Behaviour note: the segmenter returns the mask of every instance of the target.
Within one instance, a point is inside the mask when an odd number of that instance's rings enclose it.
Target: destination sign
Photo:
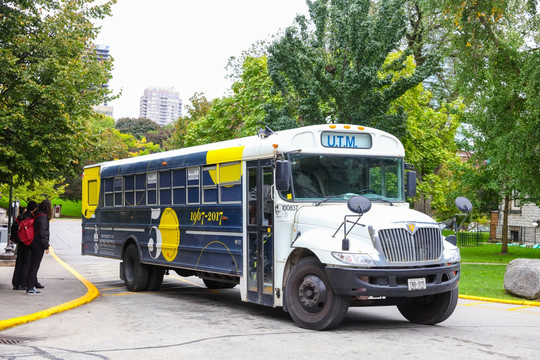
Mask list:
[[[370,134],[362,133],[354,133],[336,132],[326,131],[322,132],[321,141],[322,146],[326,147],[343,148],[348,148],[367,149],[371,148],[372,144],[372,139]]]

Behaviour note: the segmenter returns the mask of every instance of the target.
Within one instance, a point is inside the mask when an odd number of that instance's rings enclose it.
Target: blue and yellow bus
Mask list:
[[[409,321],[425,324],[435,324],[449,317],[457,303],[460,262],[459,249],[442,236],[437,223],[431,218],[409,208],[406,198],[415,194],[416,176],[404,163],[404,148],[396,137],[369,127],[330,124],[305,127],[274,133],[268,129],[255,136],[87,166],[84,171],[83,190],[82,254],[120,259],[120,275],[129,291],[158,290],[165,274],[172,270],[182,276],[199,276],[210,289],[238,287],[243,301],[284,308],[301,327],[320,330],[338,326],[351,306],[395,305]]]

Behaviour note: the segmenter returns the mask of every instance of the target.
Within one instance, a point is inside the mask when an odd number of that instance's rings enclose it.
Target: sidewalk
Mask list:
[[[12,281],[14,266],[0,266],[0,331],[6,328],[19,325],[79,306],[92,300],[99,294],[96,288],[86,280],[77,278],[76,273],[72,273],[70,267],[57,258],[53,251],[44,255],[38,275],[39,281],[46,288],[40,289],[42,296],[28,296],[24,290],[13,290]]]

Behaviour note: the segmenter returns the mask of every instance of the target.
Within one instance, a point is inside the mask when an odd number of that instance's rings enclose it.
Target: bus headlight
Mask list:
[[[338,260],[344,263],[351,265],[367,267],[371,267],[376,265],[373,259],[369,255],[365,254],[341,253],[343,252],[332,252],[332,255]]]
[[[454,248],[452,249],[444,249],[443,256],[443,261],[447,263],[455,263],[460,261],[460,253],[458,248]]]

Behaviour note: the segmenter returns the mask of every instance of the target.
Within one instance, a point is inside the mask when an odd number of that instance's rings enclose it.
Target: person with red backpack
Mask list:
[[[38,209],[34,214],[34,238],[30,245],[31,261],[29,274],[28,275],[27,288],[26,295],[42,295],[36,288],[39,284],[37,281],[37,275],[44,253],[44,252],[49,253],[49,239],[50,235],[49,228],[49,222],[53,214],[50,200],[43,200],[39,205]]]
[[[29,201],[25,212],[23,212],[14,220],[11,230],[11,241],[17,245],[16,250],[17,256],[12,280],[13,290],[26,290],[26,284],[30,267],[30,249],[19,237],[19,230],[21,230],[20,224],[26,223],[33,219],[33,214],[39,205],[34,201]]]

